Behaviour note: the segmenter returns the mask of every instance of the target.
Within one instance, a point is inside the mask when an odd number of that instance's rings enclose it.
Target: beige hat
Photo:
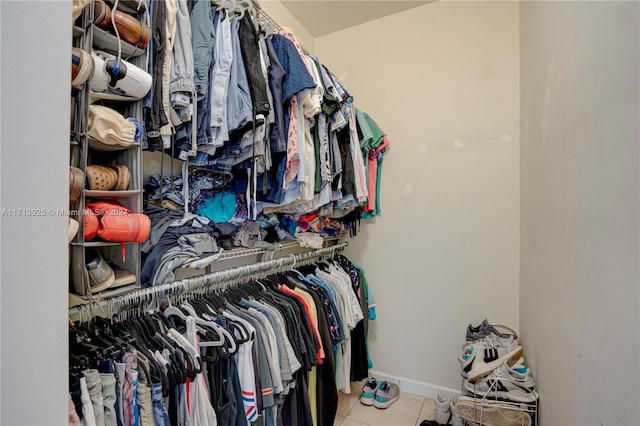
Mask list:
[[[90,105],[89,108],[88,132],[90,136],[107,145],[114,145],[129,146],[134,142],[136,133],[136,125],[131,121],[125,118],[118,112],[110,108],[98,105]]]

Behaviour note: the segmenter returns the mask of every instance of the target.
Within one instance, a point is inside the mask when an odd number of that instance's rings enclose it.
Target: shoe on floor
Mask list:
[[[455,407],[455,400],[451,398],[450,405],[451,417],[450,424],[453,426],[465,426],[465,423],[458,413]]]
[[[451,412],[450,408],[451,400],[450,398],[437,395],[436,402],[435,420],[439,425],[448,425],[451,418]]]
[[[377,381],[375,377],[370,377],[372,378],[367,379],[363,387],[360,399],[360,402],[365,405],[370,406],[374,405],[375,397],[380,387],[383,382]]]
[[[383,381],[380,385],[375,397],[374,404],[375,408],[385,409],[390,406],[400,398],[400,390],[398,385],[387,381]]]

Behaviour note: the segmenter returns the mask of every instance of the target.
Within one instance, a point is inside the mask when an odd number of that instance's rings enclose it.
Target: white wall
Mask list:
[[[460,368],[457,361],[468,323],[480,323],[484,318],[518,328],[519,199],[518,92],[518,2],[437,2],[316,39],[316,54],[354,93],[356,105],[371,115],[387,133],[392,145],[385,156],[382,189],[382,216],[364,224],[357,238],[349,242],[348,255],[365,268],[379,302],[378,319],[373,325],[369,337],[375,371],[419,382],[403,381],[405,390],[433,394],[439,386],[460,390]]]
[[[635,2],[523,2],[520,7],[521,89],[521,261],[520,322],[527,345],[527,360],[533,368],[543,405],[541,423],[552,425],[582,425],[586,424],[631,425],[639,424],[639,235],[639,105],[639,4]]]
[[[0,1],[1,41],[1,107],[2,113],[1,142],[1,208],[3,212],[0,218],[1,243],[0,376],[2,392],[0,402],[0,425],[62,425],[68,422],[68,396],[67,311],[68,273],[67,218],[55,211],[68,208],[69,121],[71,22],[71,1]],[[44,209],[44,216],[27,216],[3,209]]]

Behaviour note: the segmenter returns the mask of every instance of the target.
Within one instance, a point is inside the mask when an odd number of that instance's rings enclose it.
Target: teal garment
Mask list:
[[[376,188],[375,193],[376,191],[376,197],[374,210],[374,214],[376,214],[376,215],[381,213],[381,203],[380,190],[382,178],[382,157],[380,157],[377,164],[377,173]]]
[[[197,214],[208,218],[215,223],[224,223],[230,221],[233,217],[236,211],[236,193],[231,190],[222,192],[216,193],[211,197],[206,199],[197,209]]]
[[[380,213],[380,200],[379,196],[380,192],[381,174],[381,163],[382,155],[380,155],[375,170],[371,170],[370,156],[377,155],[378,148],[382,143],[386,135],[379,127],[375,121],[366,113],[356,108],[356,118],[359,131],[361,152],[365,166],[365,177],[368,189],[368,193],[372,195],[373,188],[369,188],[370,181],[370,173],[376,173],[375,203],[366,210],[374,209],[371,211],[365,211],[361,214],[363,219],[371,218]],[[369,202],[361,204],[366,208]]]
[[[369,151],[378,147],[385,135],[372,118],[366,113],[356,108],[356,120],[362,134],[362,138],[360,141],[360,146],[363,153],[363,157],[366,159],[369,155]]]
[[[366,159],[369,150],[373,142],[373,133],[370,128],[368,122],[365,117],[365,113],[360,110],[361,109],[356,108],[356,122],[361,134],[360,145],[363,155]]]

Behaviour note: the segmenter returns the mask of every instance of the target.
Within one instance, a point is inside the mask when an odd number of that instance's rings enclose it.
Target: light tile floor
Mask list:
[[[351,383],[351,395],[340,393],[337,414],[334,426],[418,426],[424,419],[433,420],[435,413],[435,400],[429,399],[411,394],[402,392],[400,398],[392,405],[386,409],[378,409],[373,406],[365,406],[359,402],[360,393],[364,382]]]

